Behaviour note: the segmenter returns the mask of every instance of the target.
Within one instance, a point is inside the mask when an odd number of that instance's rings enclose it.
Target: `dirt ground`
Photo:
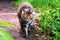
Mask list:
[[[26,40],[26,38],[22,38],[19,32],[20,32],[20,28],[19,21],[17,15],[17,11],[16,13],[15,7],[12,7],[11,2],[10,2],[4,1],[6,2],[0,2],[0,21],[3,20],[8,22],[14,25],[12,28],[6,27],[2,27],[5,29],[16,39],[14,40]]]

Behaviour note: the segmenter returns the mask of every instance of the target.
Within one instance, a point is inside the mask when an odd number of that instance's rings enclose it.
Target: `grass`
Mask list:
[[[0,26],[12,27],[13,25],[5,21],[0,21]]]

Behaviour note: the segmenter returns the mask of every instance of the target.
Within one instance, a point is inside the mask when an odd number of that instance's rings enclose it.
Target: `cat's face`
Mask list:
[[[33,15],[33,10],[28,6],[24,7],[22,9],[21,17],[22,19],[27,21],[28,20],[32,19]]]

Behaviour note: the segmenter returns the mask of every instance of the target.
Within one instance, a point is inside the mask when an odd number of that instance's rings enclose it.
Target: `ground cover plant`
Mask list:
[[[40,14],[39,17],[38,16],[39,24],[40,24],[40,28],[42,28],[42,30],[46,31],[45,30],[50,30],[46,32],[47,33],[47,35],[52,36],[54,37],[54,40],[60,40],[60,36],[59,35],[60,35],[60,9],[51,9],[51,10],[45,10],[44,12]],[[50,33],[47,33],[47,32],[50,32]],[[52,34],[49,34],[52,33]]]

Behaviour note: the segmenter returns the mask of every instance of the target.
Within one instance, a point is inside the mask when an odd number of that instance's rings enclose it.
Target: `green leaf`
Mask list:
[[[13,25],[9,23],[4,21],[0,21],[0,26],[3,26],[12,27]]]
[[[0,29],[0,40],[14,40],[14,39],[5,29],[1,28]]]

